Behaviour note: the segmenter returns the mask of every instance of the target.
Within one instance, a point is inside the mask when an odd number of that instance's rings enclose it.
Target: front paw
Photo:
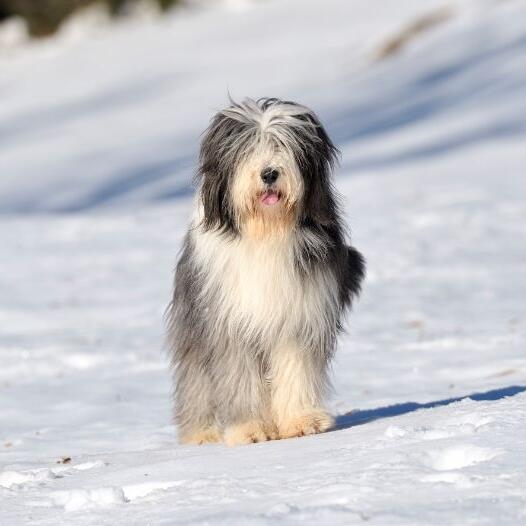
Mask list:
[[[271,438],[267,424],[261,421],[254,420],[240,424],[233,425],[226,428],[224,432],[224,441],[227,445],[232,446],[254,443],[266,441]]]
[[[183,434],[180,439],[181,444],[193,444],[200,445],[208,443],[215,443],[220,442],[222,438],[219,429],[215,426],[210,426],[188,433]]]
[[[326,411],[319,409],[314,409],[303,414],[285,420],[278,425],[279,435],[281,439],[317,434],[326,431],[333,426],[334,420]]]

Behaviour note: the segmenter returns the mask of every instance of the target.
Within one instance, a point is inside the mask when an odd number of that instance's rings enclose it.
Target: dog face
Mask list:
[[[330,174],[336,158],[337,151],[315,114],[307,108],[298,104],[277,99],[261,99],[257,101],[247,99],[241,103],[234,103],[216,115],[206,132],[201,146],[199,174],[201,178],[201,199],[203,204],[205,228],[213,228],[232,233],[254,233],[260,235],[281,231],[299,222],[330,223],[335,206],[330,180]]]
[[[279,145],[272,135],[262,133],[260,139],[247,154],[234,171],[231,183],[231,201],[236,223],[240,229],[254,233],[271,229],[276,231],[291,224],[295,221],[299,205],[303,198],[304,190],[304,183],[295,159],[289,152]]]

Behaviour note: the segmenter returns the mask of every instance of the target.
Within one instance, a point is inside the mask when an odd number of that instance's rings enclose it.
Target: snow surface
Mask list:
[[[297,0],[288,2],[232,2],[204,9],[176,10],[170,17],[106,27],[94,37],[50,41],[0,58],[0,359],[0,524],[329,524],[521,524],[526,522],[526,370],[524,300],[526,289],[526,4],[520,0],[456,2],[449,21],[415,38],[398,54],[378,63],[374,51],[409,23],[443,5],[440,1],[399,1]],[[337,418],[336,430],[319,436],[239,447],[178,445],[171,420],[170,380],[162,348],[162,316],[170,294],[172,270],[191,206],[191,178],[199,136],[213,111],[225,103],[228,89],[234,97],[276,95],[304,102],[317,110],[343,153],[336,183],[344,197],[354,242],[368,259],[368,279],[334,363],[335,393],[329,405]]]

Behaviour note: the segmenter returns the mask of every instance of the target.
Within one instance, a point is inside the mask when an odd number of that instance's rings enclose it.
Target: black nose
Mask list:
[[[261,178],[265,184],[270,185],[274,183],[277,179],[279,176],[279,172],[277,169],[273,168],[265,168],[261,173]]]

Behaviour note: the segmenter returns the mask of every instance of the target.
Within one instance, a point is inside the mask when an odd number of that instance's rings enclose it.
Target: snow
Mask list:
[[[175,11],[168,17],[112,25],[72,40],[59,38],[0,57],[0,240],[0,524],[358,524],[520,524],[526,520],[526,375],[524,300],[526,279],[526,191],[524,138],[526,127],[526,5],[518,0],[454,2],[452,19],[416,37],[397,54],[378,62],[376,50],[410,23],[444,4],[439,1],[369,2],[296,0],[289,2],[228,2],[213,6]],[[368,258],[368,275],[363,294],[342,337],[334,367],[334,393],[329,406],[337,418],[336,430],[319,436],[230,448],[220,445],[179,447],[171,420],[170,377],[162,350],[164,309],[169,299],[173,266],[192,205],[191,178],[199,136],[213,111],[226,102],[228,89],[234,97],[272,95],[296,99],[316,109],[343,153],[336,180],[357,246]]]

